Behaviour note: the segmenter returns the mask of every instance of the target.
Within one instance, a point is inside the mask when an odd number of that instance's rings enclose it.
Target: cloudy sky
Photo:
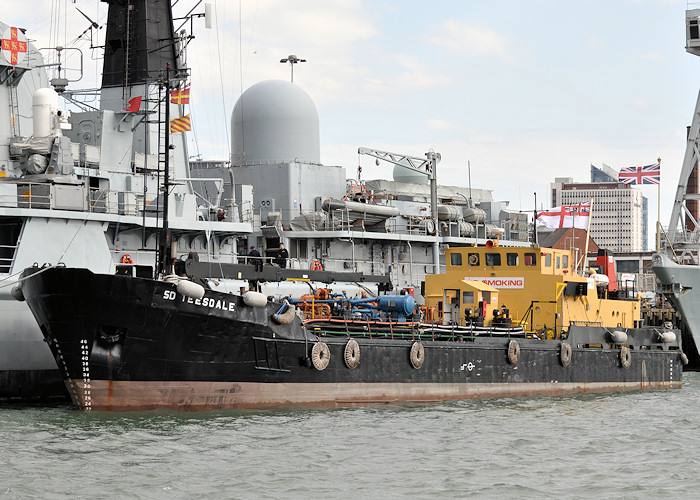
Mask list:
[[[363,167],[363,178],[390,178],[392,166],[376,166],[369,156],[358,160],[357,147],[363,146],[422,157],[431,148],[443,156],[437,172],[439,183],[468,186],[467,162],[471,163],[472,187],[492,189],[495,199],[511,200],[512,209],[532,210],[536,192],[538,204],[547,206],[549,183],[559,176],[588,181],[590,165],[606,164],[617,170],[624,166],[647,165],[662,157],[662,224],[668,224],[685,148],[685,138],[700,87],[700,59],[685,52],[685,0],[577,0],[424,1],[212,0],[214,29],[208,30],[197,20],[187,59],[192,68],[192,112],[194,132],[190,134],[190,152],[209,160],[229,157],[229,115],[241,91],[265,79],[289,79],[290,67],[278,61],[292,53],[309,61],[295,67],[294,80],[315,100],[320,116],[322,163],[346,166],[349,177],[354,177],[359,160]],[[43,47],[71,41],[88,26],[75,7],[104,24],[105,8],[97,0],[7,2],[1,18],[10,25],[26,27],[28,36]],[[99,53],[80,43],[86,58],[86,75],[80,85],[93,86],[99,71]],[[654,224],[657,200],[656,187],[644,187]],[[178,10],[193,3],[181,0]]]

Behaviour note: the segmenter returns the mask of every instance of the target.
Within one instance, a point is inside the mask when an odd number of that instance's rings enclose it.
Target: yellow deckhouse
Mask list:
[[[606,280],[598,279],[593,270],[588,278],[574,273],[572,251],[537,247],[493,247],[462,247],[448,249],[446,253],[446,274],[426,276],[425,286],[426,318],[447,325],[504,326],[519,325],[528,331],[557,336],[572,324],[609,327],[633,328],[639,326],[640,306],[639,301],[607,299]]]

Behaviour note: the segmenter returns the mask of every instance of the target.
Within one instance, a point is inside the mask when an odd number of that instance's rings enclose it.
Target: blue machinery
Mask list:
[[[332,315],[359,315],[362,317],[375,319],[380,318],[380,313],[384,313],[390,316],[393,320],[401,322],[406,321],[408,316],[413,315],[415,308],[415,298],[411,295],[386,295],[374,298],[350,299],[341,294],[337,294],[330,298],[321,300],[315,299],[289,299],[290,304],[328,304],[332,311]]]

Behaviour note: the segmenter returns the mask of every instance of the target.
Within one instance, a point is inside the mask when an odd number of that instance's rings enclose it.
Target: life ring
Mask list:
[[[511,340],[508,345],[507,354],[509,363],[514,365],[518,362],[520,354],[520,349],[519,345],[516,340]]]
[[[128,254],[126,254],[122,257],[121,262],[123,264],[132,264],[134,263],[132,257]]]
[[[320,261],[316,260],[314,260],[312,264],[311,269],[312,270],[322,271],[323,270]]]
[[[330,351],[327,345],[323,342],[318,342],[314,344],[312,349],[311,358],[313,365],[317,370],[321,371],[325,369],[328,365],[330,361]]]
[[[413,342],[410,352],[410,361],[412,365],[415,369],[420,369],[424,362],[425,356],[424,349],[423,345],[419,342]]]
[[[622,367],[626,369],[630,367],[631,365],[632,357],[631,350],[626,346],[622,346],[620,352],[620,360]]]
[[[358,343],[354,339],[350,339],[346,345],[344,351],[344,357],[345,363],[348,368],[353,369],[359,365],[360,361],[360,348]]]
[[[572,356],[572,350],[570,345],[566,342],[562,342],[560,346],[560,361],[563,367],[568,367],[571,362]]]

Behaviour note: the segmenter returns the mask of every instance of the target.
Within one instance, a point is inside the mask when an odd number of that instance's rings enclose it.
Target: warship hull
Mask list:
[[[269,302],[261,306],[247,305],[244,297],[207,290],[200,300],[181,295],[173,283],[126,276],[96,274],[84,269],[58,268],[45,269],[34,268],[24,271],[22,291],[54,355],[73,402],[81,409],[115,411],[166,408],[189,411],[222,408],[250,408],[363,405],[496,397],[600,393],[649,389],[676,389],[682,386],[682,355],[680,339],[662,342],[653,328],[628,329],[625,345],[614,344],[607,329],[593,326],[572,326],[564,340],[530,338],[521,331],[486,331],[438,329],[412,322],[373,324],[358,332],[341,324],[304,323],[296,315],[286,323],[275,320],[285,305]],[[354,340],[357,349],[348,353],[348,347]]]
[[[663,254],[654,254],[652,260],[652,268],[659,281],[659,287],[658,292],[663,293],[672,304],[680,316],[696,346],[700,346],[700,266],[679,264],[673,261],[667,256]]]

